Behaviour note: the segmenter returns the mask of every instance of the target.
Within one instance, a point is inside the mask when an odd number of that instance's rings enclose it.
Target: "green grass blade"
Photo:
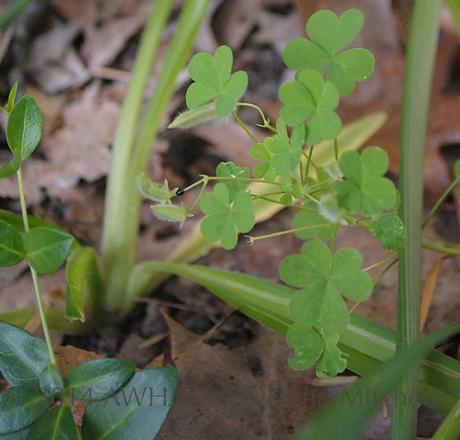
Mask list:
[[[359,439],[370,420],[382,404],[384,399],[397,385],[404,376],[418,361],[422,357],[426,355],[433,346],[460,331],[460,324],[456,324],[438,331],[419,340],[405,351],[400,353],[368,376],[358,382],[321,409],[294,437],[295,440],[312,440],[334,438],[339,431],[342,440],[352,440]],[[406,405],[417,407],[417,402],[413,403],[411,398],[405,400]]]
[[[457,0],[447,0],[447,3],[450,8],[453,17],[457,28],[457,31],[460,38],[460,2]]]
[[[443,0],[434,0],[427,2],[423,0],[416,0],[410,30],[405,78],[401,139],[400,177],[401,203],[401,218],[406,227],[407,235],[400,255],[399,276],[397,352],[404,352],[419,338],[420,294],[421,276],[420,263],[423,190],[424,152],[427,119],[433,67],[437,45],[439,28],[439,16]],[[416,438],[417,407],[404,404],[404,396],[415,396],[417,391],[418,377],[418,369],[415,364],[396,391],[392,430],[394,439]]]
[[[460,399],[449,413],[441,425],[438,429],[433,437],[433,440],[456,440],[460,438]]]

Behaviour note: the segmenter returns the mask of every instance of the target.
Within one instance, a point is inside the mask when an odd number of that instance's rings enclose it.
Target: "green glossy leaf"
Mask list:
[[[69,253],[74,240],[70,234],[62,231],[45,227],[38,227],[30,230],[24,237],[24,246],[29,264],[39,273],[44,274],[49,274],[54,272],[61,267]]]
[[[24,235],[24,226],[22,216],[23,215],[2,209],[0,209],[0,221],[4,221],[10,225],[20,233]],[[57,225],[41,218],[30,215],[28,215],[28,219],[29,225],[31,229],[41,226],[59,230],[64,231],[64,229]]]
[[[104,283],[100,271],[96,251],[90,247],[79,247],[73,252],[72,252],[66,266],[66,275],[67,285],[65,318],[71,321],[78,320],[82,322],[86,322],[86,315],[85,306],[91,309],[96,306],[104,289]]]
[[[61,397],[64,389],[64,382],[62,377],[59,371],[55,365],[50,364],[40,373],[39,380],[39,386],[41,391],[47,396],[54,400]]]
[[[307,422],[306,426],[299,430],[294,437],[295,440],[313,440],[335,438],[340,431],[340,439],[347,440],[359,439],[372,417],[382,405],[384,400],[393,390],[420,358],[426,355],[433,346],[460,331],[460,325],[456,324],[436,332],[417,341],[414,345],[400,353],[395,357],[349,388],[330,403],[326,405]]]
[[[232,249],[237,245],[238,232],[246,233],[252,229],[255,223],[255,217],[252,211],[252,202],[250,194],[246,192],[239,192],[235,197],[233,201],[230,200],[229,193],[226,185],[222,183],[218,183],[211,192],[204,194],[200,201],[200,208],[207,215],[201,224],[201,231],[204,237],[210,241],[219,241],[224,249]]]
[[[379,216],[369,224],[368,228],[372,233],[382,244],[385,249],[399,251],[403,245],[406,235],[406,230],[404,225],[398,215],[392,214],[384,214]]]
[[[366,49],[356,48],[343,51],[355,38],[359,33],[364,22],[362,13],[356,9],[345,11],[339,18],[332,10],[321,10],[312,15],[305,26],[310,39],[296,38],[288,43],[284,52],[284,60],[287,66],[294,69],[313,69],[325,75],[326,79],[334,83],[342,97],[353,91],[356,82],[364,81],[372,75],[375,67],[375,60],[373,54]]]
[[[7,223],[0,220],[0,267],[12,266],[18,263],[24,259],[25,255],[22,238],[20,234],[11,226]]]
[[[216,105],[215,101],[210,103],[196,107],[191,110],[186,111],[180,114],[170,123],[168,127],[169,129],[182,128],[182,129],[191,128],[213,120],[219,116],[216,112]]]
[[[321,328],[327,336],[342,332],[346,328],[349,317],[348,310],[341,294],[353,301],[362,301],[368,298],[372,291],[372,279],[368,273],[362,270],[362,258],[358,251],[352,248],[341,248],[333,257],[328,247],[323,242],[311,241],[304,244],[301,255],[290,255],[283,260],[280,266],[280,275],[283,281],[292,286],[305,288],[295,295],[290,303],[290,313],[293,321],[304,326]]]
[[[238,193],[242,191],[246,191],[248,184],[248,180],[244,180],[249,178],[250,176],[249,168],[237,166],[234,162],[231,161],[227,162],[223,162],[219,163],[216,169],[216,177],[223,177],[227,179],[231,178],[233,180],[223,180],[222,183],[225,184],[228,190],[230,201],[233,201],[235,197]],[[236,180],[241,178],[242,180]]]
[[[279,92],[280,98],[284,105],[281,111],[281,115],[283,120],[290,125],[296,126],[303,124],[307,124],[306,136],[305,140],[311,144],[316,144],[325,139],[335,139],[338,135],[342,126],[340,118],[335,111],[339,102],[339,95],[335,86],[330,81],[324,81],[321,74],[311,69],[305,69],[298,72],[295,80],[283,84]]]
[[[375,214],[385,209],[392,209],[396,208],[398,198],[396,189],[394,185],[389,179],[382,177],[387,170],[389,161],[388,156],[385,151],[378,147],[368,147],[360,154],[356,151],[343,153],[339,160],[339,166],[344,176],[344,180],[335,182],[334,187],[338,197],[339,205],[351,212],[359,212],[366,215],[371,214]]]
[[[125,360],[111,359],[99,359],[86,362],[79,365],[72,370],[66,379],[66,390],[72,395],[73,399],[91,402],[104,399],[118,391],[133,376],[135,367],[133,363]]]
[[[29,157],[34,151],[38,145],[41,139],[43,126],[43,115],[32,97],[26,95],[19,100],[14,106],[8,117],[6,132],[7,141],[10,149],[14,156],[18,157],[22,161]]]
[[[34,422],[28,435],[26,440],[79,440],[80,438],[71,410],[67,405],[59,405],[46,413]]]
[[[248,77],[246,73],[241,71],[231,74],[233,59],[233,55],[231,49],[227,46],[220,46],[216,51],[214,57],[210,54],[201,52],[194,55],[191,60],[188,66],[189,73],[194,82],[188,89],[186,93],[186,103],[188,108],[192,110],[212,101],[210,100],[215,100],[215,113],[219,116],[227,116],[233,111],[239,99],[246,91],[248,84]]]
[[[26,440],[31,428],[29,426],[27,427],[22,429],[18,431],[17,431],[7,434],[0,435],[0,440]]]
[[[0,322],[0,370],[8,383],[14,386],[32,382],[37,382],[40,375],[44,368],[50,364],[50,360],[47,348],[45,343],[42,339],[34,337],[24,330],[10,324]]]
[[[0,394],[0,434],[5,434],[20,430],[34,422],[40,416],[45,413],[52,403],[50,399],[44,395],[36,385],[26,384],[16,387],[7,389]]]
[[[177,369],[169,367],[146,369],[136,373],[131,380],[116,394],[103,401],[89,405],[85,413],[82,428],[82,432],[84,440],[99,440],[154,439],[160,429],[170,409],[178,379]]]

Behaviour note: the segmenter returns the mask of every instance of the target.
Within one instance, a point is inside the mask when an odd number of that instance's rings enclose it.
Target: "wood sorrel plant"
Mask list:
[[[406,232],[397,214],[399,199],[395,185],[384,176],[388,166],[388,155],[379,147],[369,147],[360,154],[355,151],[341,152],[337,141],[334,150],[335,160],[325,167],[315,164],[315,145],[326,139],[336,139],[341,129],[341,120],[335,111],[341,97],[352,92],[356,83],[368,79],[374,71],[374,57],[368,50],[359,48],[346,49],[358,34],[363,24],[363,15],[357,10],[350,10],[338,17],[330,10],[316,12],[308,21],[306,27],[309,39],[296,38],[285,47],[284,59],[288,67],[296,69],[295,79],[282,85],[279,94],[283,105],[280,117],[273,126],[255,104],[240,101],[248,85],[247,73],[240,71],[232,73],[233,56],[230,47],[220,46],[214,55],[198,52],[187,66],[193,82],[185,93],[188,110],[171,123],[171,127],[189,127],[216,117],[232,116],[254,142],[250,154],[259,162],[252,170],[229,162],[220,162],[213,177],[205,176],[182,191],[188,191],[196,187],[202,187],[192,207],[174,204],[172,198],[177,191],[146,180],[142,174],[142,194],[155,202],[152,206],[153,214],[160,219],[183,223],[198,204],[205,216],[201,224],[201,231],[206,240],[219,242],[226,249],[234,249],[239,233],[249,233],[255,225],[254,205],[258,199],[291,207],[297,211],[291,229],[262,236],[246,235],[250,243],[291,233],[306,241],[300,254],[287,256],[280,264],[280,278],[289,285],[300,289],[290,301],[289,312],[292,323],[286,335],[287,342],[295,351],[289,362],[292,368],[304,370],[315,364],[318,376],[334,376],[346,368],[346,360],[338,346],[340,335],[348,326],[350,313],[344,299],[357,303],[367,299],[373,290],[373,280],[364,267],[361,253],[355,248],[337,249],[335,243],[339,226],[368,228],[387,249],[397,252]],[[258,110],[262,120],[261,126],[270,134],[259,142],[237,114],[243,106]],[[268,192],[254,194],[248,186],[254,182],[271,187]],[[204,192],[209,183],[216,181],[211,192]],[[163,198],[158,197],[160,192],[166,193]]]
[[[15,86],[4,109],[8,116],[7,138],[13,157],[0,171],[0,179],[17,174],[22,216],[0,210],[0,265],[9,266],[24,260],[30,265],[45,342],[12,325],[0,321],[0,371],[13,387],[0,395],[0,437],[12,439],[48,439],[65,433],[66,438],[145,439],[156,435],[170,408],[177,375],[173,368],[158,368],[135,372],[132,363],[111,359],[86,362],[76,367],[66,379],[60,376],[47,327],[71,328],[63,323],[64,312],[46,307],[41,298],[38,274],[55,272],[66,261],[67,291],[65,316],[75,330],[76,321],[90,327],[106,321],[110,315],[127,313],[138,296],[149,294],[166,273],[173,273],[199,283],[248,316],[282,334],[294,351],[288,364],[301,371],[315,364],[318,376],[334,376],[346,368],[368,378],[359,387],[374,385],[379,399],[370,407],[334,416],[334,422],[351,423],[343,438],[355,438],[383,397],[397,385],[402,375],[437,341],[459,330],[454,327],[403,349],[394,360],[395,338],[391,331],[354,313],[355,306],[369,297],[374,286],[397,260],[401,244],[409,240],[398,214],[399,195],[392,182],[384,177],[388,166],[387,154],[378,147],[367,147],[361,154],[354,151],[380,125],[382,117],[374,115],[343,128],[336,111],[340,97],[352,92],[356,83],[367,79],[374,70],[374,57],[367,49],[346,49],[362,28],[363,16],[358,10],[347,11],[338,18],[332,11],[318,11],[307,23],[308,39],[297,38],[287,45],[284,58],[287,66],[297,71],[294,79],[279,89],[283,106],[280,119],[272,125],[258,105],[240,101],[249,83],[245,72],[232,72],[233,57],[230,48],[221,45],[214,55],[199,53],[191,59],[188,70],[193,81],[186,94],[187,111],[176,118],[169,127],[186,128],[220,117],[233,117],[253,142],[251,154],[258,163],[252,170],[227,161],[218,165],[215,176],[204,176],[185,189],[169,188],[167,182],[154,183],[143,173],[159,123],[209,1],[187,0],[155,90],[137,134],[143,94],[161,33],[172,6],[172,0],[160,0],[150,18],[142,38],[114,147],[114,156],[108,188],[100,271],[98,254],[93,248],[81,246],[70,234],[45,221],[27,215],[21,170],[22,163],[36,148],[41,136],[42,116],[32,98],[24,97],[15,104]],[[239,234],[249,234],[256,222],[267,218],[281,206],[297,210],[291,229],[265,235],[245,235],[249,243],[293,233],[305,242],[299,254],[287,256],[280,264],[280,277],[288,286],[237,273],[186,264],[208,249],[195,234],[169,262],[151,261],[134,264],[141,195],[152,202],[152,213],[160,219],[183,224],[199,207],[204,215],[200,232],[209,241],[230,250],[236,246]],[[434,350],[422,362],[418,382],[421,402],[445,414],[450,411],[437,438],[457,432],[460,391],[460,363]],[[339,227],[362,227],[367,229],[392,253],[389,258],[366,267],[357,248],[336,248],[336,238]],[[144,389],[153,385],[168,389],[167,405],[138,404],[137,398],[126,401],[128,395],[144,395]],[[243,107],[257,111],[268,136],[260,142],[238,114]],[[305,438],[325,438],[335,434],[330,419],[323,423],[321,413]],[[73,398],[88,403],[81,430],[75,424],[69,407]],[[427,249],[458,256],[457,246],[431,239],[424,243]],[[2,320],[25,324],[35,312],[21,310],[0,316]],[[401,416],[395,425],[395,439],[409,428],[410,411],[395,409]],[[443,200],[460,181],[460,165],[456,166],[456,178],[437,202],[423,224],[429,221]],[[201,190],[190,207],[175,201],[175,197],[196,188]],[[374,281],[367,272],[381,265],[381,275]],[[349,311],[345,299],[355,303]]]

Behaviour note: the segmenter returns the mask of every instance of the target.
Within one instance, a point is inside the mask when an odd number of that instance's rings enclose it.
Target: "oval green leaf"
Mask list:
[[[88,402],[93,402],[104,399],[118,391],[133,376],[135,368],[134,364],[130,361],[114,359],[100,359],[89,361],[81,364],[71,371],[66,380],[66,390],[71,394],[73,399]]]
[[[21,235],[11,226],[7,223],[0,220],[0,267],[12,266],[18,263],[24,259],[24,252],[23,241]]]
[[[64,262],[70,250],[74,240],[72,236],[66,232],[46,227],[37,227],[29,231],[24,238],[24,246],[29,263],[38,273],[45,274],[49,274],[55,272]]]
[[[154,439],[160,429],[171,407],[175,390],[178,380],[178,374],[176,369],[171,367],[145,369],[136,373],[131,380],[116,394],[103,401],[89,405],[85,413],[82,428],[83,438],[90,440],[99,440]]]
[[[39,417],[46,412],[52,403],[51,399],[42,394],[38,386],[30,384],[27,384],[8,389],[0,394],[0,434],[5,434],[20,430],[34,422]]]
[[[47,348],[44,341],[31,335],[22,329],[4,322],[0,322],[0,371],[10,385],[15,386],[32,382],[37,382],[40,374],[46,366],[50,364],[50,360]]]
[[[43,116],[39,108],[32,97],[26,95],[19,100],[14,106],[9,115],[7,125],[6,132],[7,142],[12,153],[22,161],[31,155],[38,145],[41,139],[43,126]]]
[[[35,422],[32,426],[26,440],[79,440],[79,436],[78,429],[76,425],[70,408],[66,405],[60,405],[45,414],[37,420]]]

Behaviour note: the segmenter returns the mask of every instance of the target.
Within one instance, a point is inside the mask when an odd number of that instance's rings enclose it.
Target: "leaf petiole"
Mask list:
[[[265,128],[273,132],[273,133],[277,133],[277,132],[276,128],[271,125],[269,120],[265,115],[262,109],[258,106],[252,103],[244,102],[239,102],[236,106],[249,107],[255,109],[259,114],[260,115],[263,122],[263,124],[257,124],[258,127]]]
[[[234,112],[233,110],[232,115],[233,117],[238,124],[243,130],[250,138],[254,143],[257,143],[258,141],[257,139],[252,132],[247,126],[241,119],[235,110]]]
[[[41,294],[39,280],[36,271],[29,265],[29,267],[33,283],[36,301],[40,317],[42,327],[50,358],[52,364],[56,366],[57,363],[52,344],[47,320],[44,306]],[[17,179],[21,210],[25,233],[29,232],[29,226],[23,181],[21,166],[17,172]]]
[[[251,245],[255,243],[254,242],[259,240],[275,238],[281,236],[288,235],[292,233],[316,229],[329,226],[328,222],[323,224],[310,225],[302,227],[294,228],[264,235],[256,236],[245,235]]]

